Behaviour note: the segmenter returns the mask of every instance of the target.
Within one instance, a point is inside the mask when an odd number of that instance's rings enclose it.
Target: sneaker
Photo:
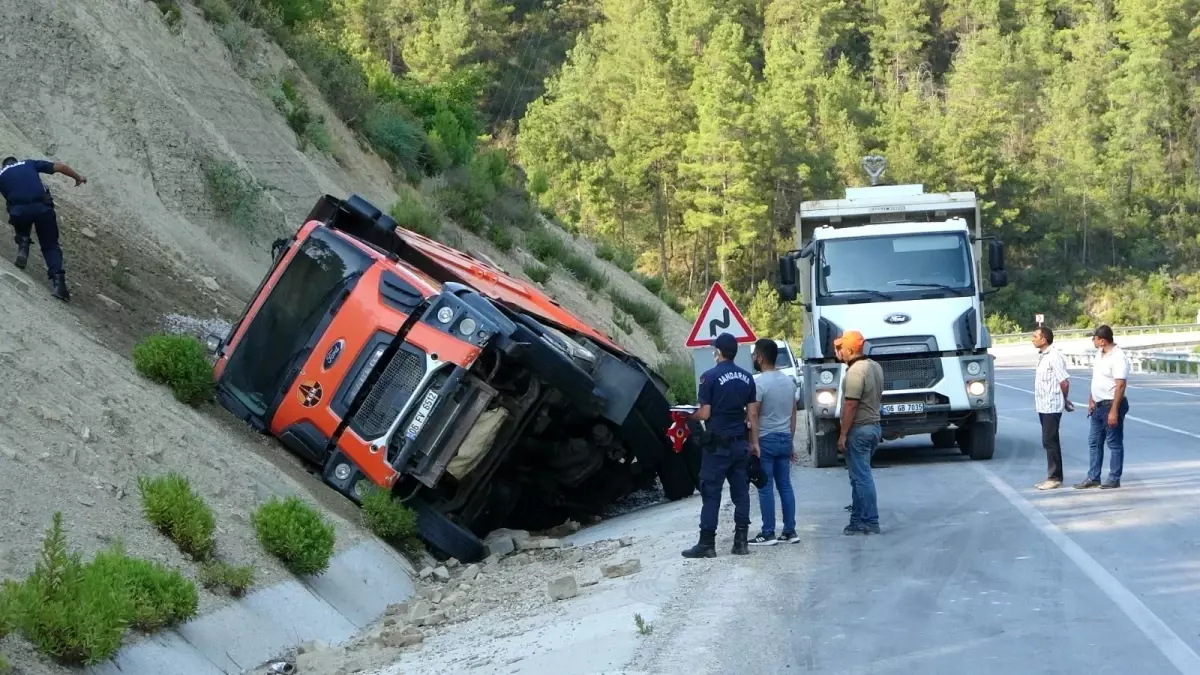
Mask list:
[[[1101,489],[1116,489],[1121,487],[1119,479],[1118,481],[1109,480],[1101,485]]]
[[[1062,482],[1058,480],[1047,480],[1043,482],[1035,485],[1034,487],[1039,490],[1050,490],[1059,488],[1062,484]]]
[[[869,533],[868,529],[864,526],[856,525],[848,525],[843,529],[843,534],[848,536],[857,535],[865,535]]]
[[[1073,486],[1076,489],[1086,489],[1100,487],[1101,485],[1100,480],[1085,479],[1084,481]]]
[[[773,546],[779,543],[780,539],[776,539],[773,535],[768,535],[760,532],[755,538],[749,540],[748,544],[752,546]]]
[[[845,511],[852,511],[853,506],[852,505],[846,505],[844,508]]]
[[[780,543],[793,543],[791,544],[799,543],[800,541],[796,533],[786,533],[780,535],[777,541]]]

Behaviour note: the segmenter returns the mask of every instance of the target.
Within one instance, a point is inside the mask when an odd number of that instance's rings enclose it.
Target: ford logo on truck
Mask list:
[[[884,319],[886,323],[893,324],[900,324],[908,322],[910,319],[909,315],[899,313],[889,315]]]

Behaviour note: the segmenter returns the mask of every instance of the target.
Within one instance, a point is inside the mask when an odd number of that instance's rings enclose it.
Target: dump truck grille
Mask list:
[[[367,439],[376,438],[384,434],[395,420],[414,393],[425,373],[424,359],[421,355],[402,349],[398,351],[370,391],[354,419],[353,426],[360,435]]]
[[[942,373],[940,360],[936,358],[881,360],[880,364],[884,374],[884,391],[912,389],[923,389],[932,387],[941,379]]]

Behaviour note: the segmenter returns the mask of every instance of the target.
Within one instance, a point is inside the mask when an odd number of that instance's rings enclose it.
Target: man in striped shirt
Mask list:
[[[1035,374],[1035,407],[1040,419],[1042,431],[1042,443],[1047,456],[1048,470],[1047,479],[1035,486],[1039,491],[1059,488],[1064,481],[1059,433],[1062,411],[1073,411],[1074,406],[1067,398],[1069,390],[1069,378],[1064,357],[1053,345],[1053,331],[1046,327],[1039,327],[1033,332],[1032,342],[1039,352],[1039,359]]]

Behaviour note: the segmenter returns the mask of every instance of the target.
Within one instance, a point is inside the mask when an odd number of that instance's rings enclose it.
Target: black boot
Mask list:
[[[26,267],[30,253],[31,238],[27,237],[16,238],[18,250],[14,263],[17,268],[22,269]]]
[[[683,557],[688,558],[713,558],[717,556],[715,548],[715,532],[707,532],[701,531],[699,541],[695,546],[682,552]]]
[[[748,543],[748,526],[737,526],[735,529],[734,543],[730,552],[735,555],[744,555],[749,554]]]
[[[52,295],[56,298],[66,302],[70,300],[70,294],[65,279],[65,273],[60,272],[52,277]]]

